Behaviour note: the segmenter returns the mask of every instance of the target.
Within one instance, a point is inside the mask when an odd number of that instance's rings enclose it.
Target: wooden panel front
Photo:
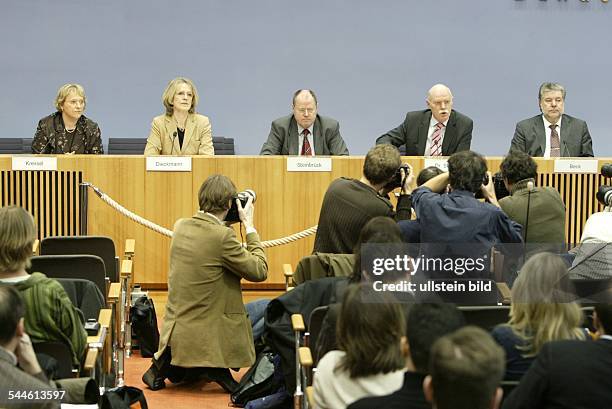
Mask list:
[[[171,230],[177,218],[191,216],[197,209],[197,192],[202,182],[211,174],[220,173],[232,178],[239,191],[250,188],[257,192],[255,224],[263,241],[287,236],[317,224],[323,196],[331,180],[343,176],[360,178],[364,157],[333,157],[333,172],[286,172],[286,157],[257,157],[239,156],[193,157],[192,172],[146,172],[144,156],[88,155],[58,156],[58,172],[12,172],[10,156],[0,154],[1,188],[1,205],[18,204],[32,211],[42,232],[42,237],[53,234],[78,234],[78,191],[73,189],[80,180],[92,183],[124,207],[145,218]],[[146,228],[121,215],[101,200],[90,189],[88,204],[88,234],[111,236],[114,240],[118,254],[123,254],[123,244],[126,238],[137,239],[133,282],[155,284],[166,283],[170,239]],[[578,242],[583,224],[591,213],[603,209],[593,197],[599,186],[606,180],[593,174],[553,174],[553,160],[538,159],[538,184],[557,187],[567,207],[567,242]],[[290,244],[266,249],[270,270],[267,284],[283,282],[282,263],[296,264],[299,259],[312,251],[314,235]],[[423,167],[423,158],[407,157],[403,159],[412,164],[417,172]],[[488,158],[489,168],[494,172],[498,170],[502,158]],[[600,165],[610,160],[600,159]]]

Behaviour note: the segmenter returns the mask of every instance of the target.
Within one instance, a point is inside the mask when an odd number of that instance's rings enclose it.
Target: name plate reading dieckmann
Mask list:
[[[319,157],[297,156],[292,157],[287,157],[287,172],[330,172],[332,169],[332,159],[328,157]]]
[[[149,171],[182,172],[192,172],[192,158],[187,156],[151,156],[146,158],[146,170]]]
[[[428,167],[433,166],[445,172],[448,172],[448,160],[446,159],[430,158],[425,158],[424,161],[424,167]]]
[[[560,159],[554,161],[554,173],[598,173],[598,161],[594,159]]]
[[[13,156],[12,159],[12,170],[27,171],[57,171],[57,158],[55,157]]]

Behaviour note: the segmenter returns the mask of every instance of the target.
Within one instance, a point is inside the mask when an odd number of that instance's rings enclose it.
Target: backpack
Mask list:
[[[156,314],[153,300],[147,296],[142,296],[137,299],[130,310],[130,314],[132,330],[132,336],[138,339],[138,343],[140,348],[141,357],[152,357],[157,350],[160,336],[158,328]]]
[[[279,370],[280,358],[278,355],[271,352],[263,352],[258,355],[254,364],[246,373],[242,378],[235,392],[230,397],[233,404],[237,406],[242,407],[250,401],[270,395],[278,391],[283,384],[282,372]]]
[[[107,390],[102,396],[100,402],[100,409],[149,409],[143,391],[139,388],[127,386],[123,386]]]

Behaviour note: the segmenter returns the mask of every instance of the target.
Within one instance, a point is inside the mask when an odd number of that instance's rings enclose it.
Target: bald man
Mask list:
[[[318,106],[316,96],[312,90],[299,90],[294,93],[292,104],[292,114],[277,119],[272,122],[271,129],[267,141],[263,144],[260,155],[300,155],[304,156],[325,155],[348,155],[349,153],[345,143],[340,134],[338,120],[318,115]]]
[[[406,156],[449,156],[457,152],[470,149],[472,136],[473,122],[470,118],[452,109],[453,103],[453,97],[450,89],[442,84],[436,84],[428,92],[426,102],[428,109],[420,111],[408,112],[403,123],[377,139],[376,144],[388,143],[398,147],[406,145]]]

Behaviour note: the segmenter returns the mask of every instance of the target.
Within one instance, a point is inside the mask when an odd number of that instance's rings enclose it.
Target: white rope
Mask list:
[[[132,220],[150,229],[168,237],[173,237],[173,232],[172,231],[156,224],[130,211],[115,201],[113,199],[91,183],[85,182],[82,184],[91,188],[97,195],[103,201],[120,213]],[[260,244],[265,248],[287,244],[306,237],[313,234],[318,230],[316,225],[302,231],[283,238],[265,241]]]

